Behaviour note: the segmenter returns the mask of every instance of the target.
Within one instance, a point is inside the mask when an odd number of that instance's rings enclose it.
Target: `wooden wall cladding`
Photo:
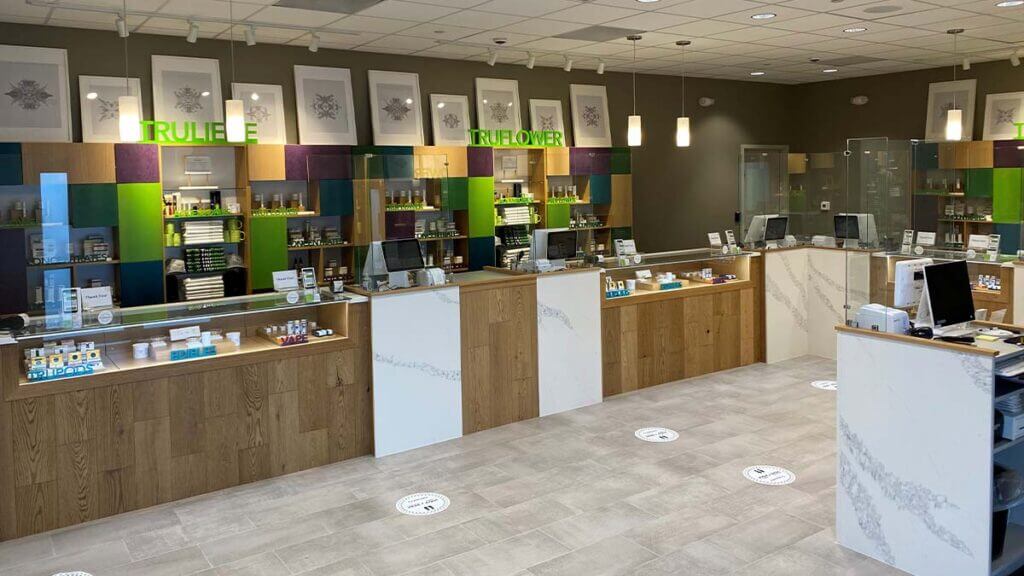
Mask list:
[[[758,362],[757,329],[759,319],[755,288],[745,283],[743,287],[723,287],[721,291],[648,302],[602,308],[602,335],[604,396],[608,396]]]
[[[209,371],[187,371],[171,377],[66,392],[0,403],[0,540],[15,538],[372,453],[372,418],[369,345],[369,310],[365,304],[350,307],[350,340],[339,343],[338,350],[302,356],[299,349],[291,359]],[[8,375],[18,368],[17,346],[6,346],[2,360]]]
[[[246,147],[239,149],[244,151],[246,161],[244,165],[248,168],[247,179],[251,181],[281,181],[286,180],[285,159],[284,145],[262,144],[244,146]],[[236,164],[242,166],[241,161]]]
[[[467,434],[539,416],[539,399],[537,353],[537,320],[536,281],[532,278],[523,282],[506,281],[500,284],[480,287],[463,287],[460,292],[461,312],[462,383],[463,407],[463,433]]]
[[[40,173],[47,172],[68,173],[68,184],[116,183],[114,144],[84,143],[22,143],[23,178],[25,184],[38,184]]]

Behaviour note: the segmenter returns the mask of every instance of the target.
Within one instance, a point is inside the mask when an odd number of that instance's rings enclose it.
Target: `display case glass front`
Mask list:
[[[610,258],[599,264],[605,271],[604,290],[606,299],[650,296],[669,291],[684,290],[698,287],[736,283],[750,280],[750,253],[727,254],[707,249],[693,249],[658,253],[642,254],[639,260]]]

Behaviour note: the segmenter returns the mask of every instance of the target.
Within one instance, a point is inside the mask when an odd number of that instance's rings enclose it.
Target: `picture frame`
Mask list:
[[[963,128],[961,140],[971,140],[973,136],[973,126],[975,109],[976,79],[934,83],[929,84],[925,140],[945,140],[945,123],[946,113],[955,103],[957,108],[963,110]]]
[[[520,104],[517,80],[513,80],[486,78],[475,78],[477,123],[478,128],[485,130],[507,130],[520,131],[522,127]]]
[[[1016,139],[1018,132],[1015,123],[1024,123],[1024,91],[1007,93],[987,94],[984,117],[983,140],[1003,140]]]
[[[130,78],[118,77],[78,75],[81,119],[82,141],[86,143],[120,143],[119,112],[119,97],[128,95],[138,97],[141,103],[141,83],[139,78]]]
[[[596,85],[570,84],[570,103],[571,109],[574,140],[575,147],[610,147],[612,143],[609,118],[607,91],[604,85]]]
[[[470,145],[469,130],[471,130],[468,95],[430,94],[431,120],[434,146],[466,146]]]
[[[232,98],[242,100],[245,122],[256,123],[256,141],[261,144],[286,144],[287,140],[282,86],[278,85],[247,83],[231,83]]]
[[[23,141],[66,142],[72,141],[71,112],[67,54],[65,49],[45,48],[9,45],[0,45],[0,75],[7,80],[0,95],[6,106],[0,106],[0,141]]]
[[[153,117],[155,121],[182,123],[193,122],[201,125],[207,122],[222,122],[224,118],[224,108],[221,87],[219,60],[215,59],[173,56],[153,55],[151,59],[153,92]]]
[[[353,100],[353,94],[350,69],[343,68],[296,65],[294,71],[299,137],[299,144],[358,145]]]
[[[414,73],[368,70],[368,77],[370,104],[370,112],[374,145],[382,146],[420,146],[424,145],[422,104],[419,83],[419,75]]]
[[[565,129],[562,107],[562,101],[555,99],[529,99],[530,121],[530,130],[553,131],[560,132],[562,135],[563,146],[569,146],[569,142]]]

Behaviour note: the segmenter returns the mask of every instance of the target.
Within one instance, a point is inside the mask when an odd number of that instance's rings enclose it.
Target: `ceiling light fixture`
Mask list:
[[[962,140],[963,134],[963,110],[957,107],[956,94],[954,90],[952,106],[946,113],[945,139],[948,141],[958,141]],[[956,57],[958,52],[957,47],[957,36],[965,31],[963,29],[958,28],[947,30],[947,34],[953,35],[953,49],[954,57]],[[957,66],[953,65],[953,81],[957,81]]]
[[[251,47],[257,44],[255,27],[249,24],[244,30],[244,36],[246,45]]]
[[[310,42],[308,47],[309,51],[314,53],[318,52],[319,48],[320,38],[318,34],[314,32],[310,32]]]
[[[564,72],[571,72],[573,65],[573,59],[566,57],[565,58],[565,62],[563,68]]]
[[[994,5],[997,7],[1003,8],[1012,7],[1016,7],[1024,5],[1024,0],[1004,0]]]
[[[1010,62],[1012,66],[1016,67],[1020,66],[1021,61],[1020,60],[1020,56],[1018,52],[1014,52],[1010,57]]]
[[[527,69],[534,69],[536,62],[536,55],[529,53],[528,56],[528,60],[526,66]]]
[[[118,35],[122,38],[126,38],[129,36],[129,32],[127,28],[127,24],[125,18],[119,16],[116,20],[115,24]]]
[[[602,59],[598,64],[596,71],[598,75],[603,75],[605,71],[605,67],[606,65],[605,63]]]
[[[823,69],[822,72],[827,74],[831,73],[835,73],[839,71],[838,70],[837,68],[825,68],[827,69]]]
[[[98,93],[96,92],[91,92],[87,93],[86,98],[89,100],[94,100],[98,97]]]
[[[121,141],[128,143],[141,141],[142,137],[141,124],[141,109],[139,100],[137,95],[132,95],[129,81],[128,58],[128,34],[120,35],[123,40],[125,83],[125,95],[118,97],[118,119],[119,137]],[[126,21],[127,15],[127,0],[123,0],[123,11],[119,19]]]
[[[962,62],[962,69],[965,71],[969,71],[971,68],[971,60],[968,58],[964,58]]]
[[[846,33],[859,33],[867,31],[867,27],[853,27],[844,29],[845,34]]]
[[[496,63],[498,58],[497,52],[493,50],[489,51],[489,56],[487,62],[488,65],[493,67]]]
[[[770,13],[760,13],[752,15],[750,18],[754,20],[766,20],[774,18],[778,15],[777,14],[768,12]]]
[[[251,100],[256,101],[258,101],[260,97],[258,93],[256,92],[252,92],[252,93],[250,96]]]
[[[639,3],[645,3],[643,4],[650,3],[654,3],[659,1],[661,0],[635,0]]]
[[[752,71],[754,72],[750,72],[750,76],[762,76],[766,75],[766,72],[762,71]]]
[[[675,45],[680,46],[681,52],[681,115],[677,118],[676,137],[676,147],[689,147],[691,142],[690,120],[685,113],[685,48],[692,43],[688,40],[678,40]]]
[[[186,41],[193,44],[197,42],[199,31],[200,31],[199,26],[196,22],[189,21],[189,28],[188,32],[186,36]]]
[[[226,140],[230,143],[244,143],[246,139],[246,131],[244,105],[243,99],[233,98],[224,101],[225,111],[225,130]],[[233,1],[229,0],[229,41],[231,64],[231,78],[233,86],[235,82],[235,59],[233,7]]]
[[[627,146],[634,147],[642,145],[642,124],[641,117],[636,112],[636,42],[643,37],[639,35],[629,35],[626,39],[631,41],[633,45],[633,62],[632,77],[633,99],[633,111],[632,115],[628,116],[627,129]]]

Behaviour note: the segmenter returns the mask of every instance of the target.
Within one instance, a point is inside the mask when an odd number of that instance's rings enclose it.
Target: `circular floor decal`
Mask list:
[[[649,427],[640,429],[635,432],[635,436],[639,439],[648,442],[660,443],[676,441],[680,435],[675,431],[667,428],[659,427]]]
[[[744,477],[753,482],[764,485],[777,486],[790,484],[795,481],[796,477],[794,473],[781,467],[765,465],[747,467],[743,472]]]
[[[811,382],[812,386],[818,389],[830,391],[836,391],[838,388],[838,383],[834,380],[816,380]]]
[[[415,516],[426,516],[436,514],[443,511],[449,507],[450,503],[449,498],[441,494],[427,492],[429,493],[418,493],[409,495],[402,498],[396,503],[397,510],[403,514]]]

